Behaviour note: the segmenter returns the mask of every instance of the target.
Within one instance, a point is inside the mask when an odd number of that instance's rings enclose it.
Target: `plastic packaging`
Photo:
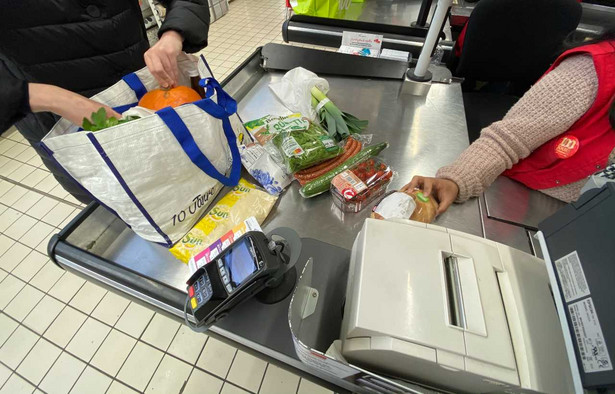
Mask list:
[[[330,159],[338,156],[343,152],[343,148],[337,145],[333,139],[321,128],[315,124],[311,124],[307,130],[301,130],[281,131],[271,140],[282,156],[286,168],[288,172],[293,173],[310,167]]]
[[[286,132],[296,130],[306,130],[309,128],[310,124],[309,120],[298,113],[285,116],[279,116],[267,115],[261,118],[246,122],[244,125],[249,132],[260,145],[264,146],[276,135],[280,132]]]
[[[319,77],[314,73],[301,67],[296,67],[285,74],[280,80],[270,83],[269,87],[283,105],[292,111],[297,112],[302,114],[312,121],[317,120],[317,114],[315,110],[312,106],[311,97],[311,88],[315,86],[325,94],[329,91],[329,83],[324,79]]]
[[[273,195],[278,195],[292,182],[292,178],[286,171],[283,165],[275,161],[265,149],[260,145],[255,143],[246,146],[242,145],[239,149],[243,166],[267,192]]]
[[[234,227],[245,221],[249,217],[254,216],[259,224],[263,223],[278,198],[267,193],[244,179],[240,179],[239,184],[226,194],[185,236],[170,249],[171,253],[178,259],[186,263],[195,255],[206,248]]]
[[[425,197],[421,189],[414,189],[413,191],[405,192],[395,191],[386,196],[373,208],[371,217],[378,219],[391,219],[395,218],[408,219],[425,223],[432,223],[436,218],[438,207],[436,200],[430,197]]]
[[[371,216],[372,218],[381,219],[392,219],[396,218],[401,219],[409,219],[412,215],[416,207],[416,204],[412,196],[406,193],[397,191],[393,191],[386,196],[373,208]]]
[[[416,207],[413,213],[410,217],[410,220],[413,220],[425,223],[431,223],[435,220],[437,213],[438,208],[438,204],[434,198],[424,196],[423,191],[419,189],[415,189],[409,193],[416,203]]]
[[[393,175],[391,168],[384,162],[377,158],[370,158],[357,164],[335,176],[331,182],[331,194],[335,205],[345,212],[359,212],[372,201],[385,193]]]

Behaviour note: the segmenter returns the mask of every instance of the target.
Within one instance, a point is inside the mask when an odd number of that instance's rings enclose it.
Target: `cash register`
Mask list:
[[[574,391],[569,361],[544,261],[523,252],[489,240],[438,226],[409,221],[394,222],[367,218],[354,244],[352,251],[341,336],[342,354],[349,363],[385,375],[468,393],[501,392],[512,393],[525,392],[567,393]]]

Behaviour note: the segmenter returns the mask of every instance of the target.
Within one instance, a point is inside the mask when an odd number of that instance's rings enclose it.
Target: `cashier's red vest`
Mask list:
[[[592,56],[598,79],[598,91],[594,102],[590,109],[569,128],[566,132],[544,144],[535,150],[526,158],[520,161],[509,170],[505,171],[503,175],[518,181],[533,189],[540,190],[569,184],[587,177],[604,168],[608,163],[608,158],[615,145],[615,132],[609,122],[608,112],[615,93],[615,41],[606,41],[600,43],[583,46],[566,51],[555,62],[547,72],[551,71],[566,57],[576,54],[588,54]],[[567,141],[578,139],[578,151],[570,157],[563,159],[558,157],[556,150],[562,147],[562,137],[569,137]]]

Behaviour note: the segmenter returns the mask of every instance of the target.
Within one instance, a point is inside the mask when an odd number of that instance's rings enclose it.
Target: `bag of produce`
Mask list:
[[[296,130],[306,130],[309,128],[310,124],[309,120],[298,113],[296,113],[286,116],[279,116],[267,115],[261,118],[246,122],[244,125],[248,131],[260,145],[264,146],[276,135],[280,132],[286,132]]]
[[[237,102],[227,94],[213,77],[204,59],[184,54],[178,60],[180,88],[167,92],[159,91],[157,81],[146,67],[127,75],[114,85],[96,95],[91,99],[115,108],[119,114],[141,102],[140,107],[164,107],[153,114],[130,121],[102,124],[100,117],[87,124],[98,131],[81,130],[79,125],[62,118],[42,140],[41,144],[59,165],[100,203],[123,220],[139,237],[170,247],[182,238],[206,212],[223,186],[236,186],[241,172],[241,161],[237,144],[238,139],[249,138],[237,113]],[[205,98],[190,89],[193,77],[200,81]],[[178,99],[188,103],[173,108]]]
[[[243,222],[251,216],[255,217],[259,224],[263,223],[278,198],[268,194],[242,178],[237,185],[215,204],[211,210],[176,244],[169,251],[178,259],[186,263],[195,255],[209,246],[227,232]]]
[[[288,172],[293,173],[320,163],[329,159],[336,157],[342,153],[343,149],[321,128],[315,124],[311,124],[307,130],[298,130],[284,131],[277,134],[272,141],[281,154]]]

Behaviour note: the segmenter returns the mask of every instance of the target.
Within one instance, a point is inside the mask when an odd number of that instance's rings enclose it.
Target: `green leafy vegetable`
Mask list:
[[[98,111],[91,113],[91,120],[84,117],[82,124],[82,128],[87,131],[97,131],[120,124],[141,118],[138,116],[129,116],[125,118],[119,120],[114,117],[109,117],[108,119],[105,110],[102,106]]]
[[[326,160],[336,157],[342,153],[343,149],[336,144],[332,138],[330,138],[324,130],[315,124],[311,124],[307,130],[297,130],[283,131],[277,134],[273,139],[273,143],[279,150],[283,158],[289,172],[293,173],[320,163]]]
[[[339,141],[344,139],[350,135],[361,133],[368,125],[368,120],[360,120],[351,114],[341,111],[324,93],[315,86],[311,89],[312,99],[312,105],[315,109],[325,100],[327,100],[318,111],[320,123],[325,127],[328,132],[329,136]]]

